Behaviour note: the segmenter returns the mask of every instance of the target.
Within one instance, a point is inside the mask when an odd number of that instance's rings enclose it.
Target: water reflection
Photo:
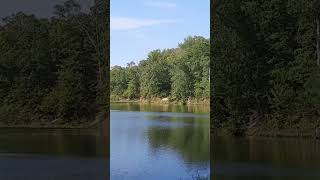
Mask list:
[[[83,130],[51,129],[25,129],[21,128],[13,129],[0,129],[0,179],[11,180],[23,179],[42,180],[46,179],[73,180],[107,179],[109,175],[109,167],[107,158],[109,151],[108,147],[106,143],[108,138],[107,133],[108,130],[101,125],[99,129]]]
[[[106,137],[100,135],[100,133],[95,130],[66,130],[58,129],[54,130],[42,129],[4,129],[0,131],[0,153],[32,154],[58,156],[76,156],[99,157],[106,157],[107,149],[106,142]]]
[[[184,127],[182,128],[169,129],[165,128],[152,128],[148,129],[148,137],[150,144],[151,148],[155,151],[164,147],[175,151],[182,156],[186,163],[203,163],[207,164],[209,157],[209,147],[207,135],[208,131],[203,128]]]
[[[185,123],[192,126],[185,126],[173,128],[149,127],[147,133],[151,148],[155,150],[165,147],[175,151],[180,154],[187,163],[204,163],[205,165],[209,165],[207,164],[209,157],[209,125],[208,119],[204,118],[188,117],[181,117],[159,116],[146,116],[150,119],[155,120],[176,122]]]
[[[142,104],[138,103],[111,103],[111,110],[131,111],[151,112],[168,112],[185,113],[189,112],[190,113],[197,113],[208,114],[210,107],[206,105],[184,105],[164,104],[152,104],[146,103]]]
[[[202,112],[203,108],[191,108],[189,112],[187,107],[178,108],[178,113],[169,106],[165,107],[156,106],[148,107],[146,105],[132,104],[133,108],[128,103],[122,105],[118,103],[115,105],[111,104],[112,111],[111,112],[111,179],[131,179],[135,180],[154,179],[191,179],[195,174],[205,175],[209,175],[209,122],[209,118],[207,114],[196,114],[191,112]],[[161,112],[169,109],[174,112]],[[142,112],[137,110],[147,110]]]
[[[235,180],[250,179],[266,179],[270,180],[277,179],[302,179],[320,179],[320,142],[313,139],[281,138],[245,138],[223,137],[214,137],[212,143],[212,152],[211,152],[213,175],[217,179]]]

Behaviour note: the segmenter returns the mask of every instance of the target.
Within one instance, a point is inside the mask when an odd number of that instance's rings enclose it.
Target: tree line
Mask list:
[[[107,46],[108,36],[107,25],[108,21],[107,6],[107,1],[99,0],[95,0],[93,5],[89,10],[83,11],[81,5],[74,0],[68,0],[63,4],[54,6],[54,15],[49,18],[39,18],[32,14],[27,14],[20,12],[4,18],[0,26],[0,119],[1,123],[13,124],[26,123],[36,121],[49,122],[60,119],[63,122],[80,122],[80,120],[93,120],[97,112],[103,111],[109,100],[108,87],[109,63],[107,59]]]
[[[231,0],[217,0],[212,3],[211,36],[214,42],[212,46],[211,77],[211,95],[212,101],[211,122],[213,129],[226,129],[233,134],[242,134],[254,127],[265,126],[275,129],[295,128],[300,129],[305,128],[300,124],[304,121],[311,129],[318,124],[320,113],[320,68],[319,64],[320,54],[320,29],[319,21],[320,3],[316,0],[301,1],[297,0],[274,0],[270,1],[244,0],[235,1]]]
[[[126,67],[117,66],[111,67],[110,82],[111,97],[113,100],[122,99],[140,99],[167,98],[171,101],[186,103],[191,100],[207,100],[210,98],[209,75],[210,47],[209,39],[198,36],[188,37],[176,48],[160,50],[158,49],[150,52],[145,60],[141,60],[137,65],[133,62],[128,63]]]

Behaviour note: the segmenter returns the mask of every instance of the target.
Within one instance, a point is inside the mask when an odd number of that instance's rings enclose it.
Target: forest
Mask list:
[[[286,130],[295,130],[294,132],[312,131],[319,126],[320,108],[320,15],[320,1],[314,0],[274,0],[270,1],[254,0],[216,0],[211,5],[212,16],[211,21],[211,36],[213,42],[211,48],[211,103],[212,107],[211,114],[211,126],[215,130],[222,130],[234,135],[243,135],[251,132],[255,129],[268,132]]]
[[[157,98],[165,98],[169,101],[184,104],[194,102],[209,102],[210,94],[209,74],[210,48],[210,40],[200,36],[192,36],[185,38],[184,42],[179,44],[177,48],[166,49],[162,50],[157,49],[150,52],[145,60],[141,60],[137,65],[133,61],[128,63],[126,67],[116,66],[112,67],[110,71],[110,82],[111,100],[115,101],[123,99],[130,100],[153,100]]]
[[[74,123],[78,124],[83,121],[93,121],[97,113],[108,110],[108,106],[109,96],[108,92],[109,62],[108,58],[109,50],[108,46],[109,36],[108,28],[109,16],[106,7],[108,8],[107,1],[101,0],[95,0],[92,6],[87,8],[87,10],[74,0],[67,0],[64,4],[56,5],[52,17],[44,18],[38,18],[36,15],[19,12],[3,18],[0,24],[0,124],[24,124],[36,122],[47,123],[55,122],[64,123]]]

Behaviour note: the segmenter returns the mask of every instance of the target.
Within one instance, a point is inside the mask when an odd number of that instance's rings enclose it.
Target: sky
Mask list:
[[[111,17],[110,61],[111,67],[116,65],[125,66],[128,62],[133,61],[137,63],[141,60],[146,59],[149,52],[156,49],[174,48],[178,46],[178,44],[183,42],[186,37],[191,36],[203,36],[209,39],[210,33],[210,0],[110,0],[111,2],[110,9]]]
[[[0,18],[6,17],[18,12],[21,11],[28,14],[35,14],[36,16],[44,18],[44,17],[48,17],[52,15],[54,10],[53,7],[58,4],[62,4],[67,0],[0,0]],[[76,0],[83,6],[90,6],[90,4],[94,1],[90,0]]]
[[[146,58],[149,52],[156,49],[173,48],[183,41],[187,36],[192,36],[197,35],[209,38],[210,26],[210,0],[110,0],[111,21],[110,62],[111,66],[118,65],[124,66],[131,61],[138,62]],[[54,5],[61,4],[66,0],[0,0],[0,18],[7,16],[20,11],[31,14],[35,14],[40,17],[47,17],[52,15]],[[85,6],[93,0],[79,0]]]

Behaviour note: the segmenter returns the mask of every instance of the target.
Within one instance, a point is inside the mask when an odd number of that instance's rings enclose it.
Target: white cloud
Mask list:
[[[165,2],[155,1],[152,1],[144,3],[149,6],[155,7],[159,8],[172,9],[177,7],[177,4],[170,2]]]
[[[178,20],[170,19],[138,19],[126,17],[111,17],[110,22],[111,22],[110,27],[111,25],[111,30],[123,30],[138,29],[140,28],[154,25],[165,24],[175,23],[179,21]]]

